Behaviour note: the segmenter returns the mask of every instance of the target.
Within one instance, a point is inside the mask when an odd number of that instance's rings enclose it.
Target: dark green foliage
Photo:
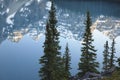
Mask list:
[[[40,62],[40,63],[42,66],[39,72],[41,79],[42,80],[64,80],[63,73],[64,68],[62,60],[60,51],[58,51],[62,48],[59,46],[59,33],[56,28],[56,22],[57,24],[56,16],[55,12],[56,14],[56,12],[53,1],[52,2],[51,10],[49,12],[49,18],[47,22],[46,29],[45,38],[44,47],[43,45],[44,49],[44,55],[41,57]]]
[[[106,40],[106,43],[104,47],[105,48],[103,54],[104,52],[103,56],[104,56],[103,66],[103,70],[106,71],[110,69],[115,66],[114,61],[115,63],[115,42],[113,38],[112,44],[109,52],[108,40],[107,42]]]
[[[79,69],[78,67],[79,72],[78,75],[81,76],[85,75],[86,72],[93,72],[98,73],[97,67],[98,68],[99,67],[99,63],[97,62],[96,61],[96,51],[93,45],[92,44],[93,40],[94,41],[92,38],[92,34],[90,28],[90,27],[92,24],[89,12],[87,12],[87,18],[85,23],[86,27],[86,30],[84,31],[86,31],[83,38],[84,39],[82,44],[83,46],[81,50],[82,54],[81,55],[80,61],[78,65],[79,65]]]
[[[120,68],[120,58],[117,59],[117,61]]]
[[[111,68],[116,65],[114,65],[115,59],[115,40],[113,39],[111,47],[110,51],[111,49],[110,56],[110,68]]]
[[[103,71],[108,71],[109,67],[109,49],[108,42],[107,40],[105,45],[104,45],[103,58]]]
[[[68,42],[65,49],[65,53],[63,57],[63,61],[65,70],[65,75],[64,75],[66,80],[68,80],[71,75],[70,72],[71,66],[70,68],[70,63],[71,59],[68,46]]]
[[[41,63],[42,67],[39,72],[42,79],[43,80],[51,80],[54,78],[52,77],[54,74],[54,72],[52,71],[54,71],[52,67],[53,66],[52,62],[53,63],[52,59],[54,58],[52,57],[51,53],[52,55],[51,46],[52,48],[51,44],[52,40],[51,37],[51,33],[50,28],[48,23],[47,22],[46,28],[46,32],[45,36],[46,34],[46,39],[44,43],[44,55],[41,57],[40,61],[40,65]]]

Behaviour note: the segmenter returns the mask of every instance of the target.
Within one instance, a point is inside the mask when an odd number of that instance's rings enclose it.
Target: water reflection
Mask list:
[[[84,32],[84,28],[85,12],[89,9],[92,15],[93,22],[97,23],[97,25],[93,25],[94,27],[92,28],[96,28],[100,31],[106,34],[112,38],[119,36],[119,30],[120,21],[119,17],[120,17],[119,13],[120,13],[119,3],[112,3],[111,5],[111,2],[95,1],[74,1],[70,2],[66,1],[56,1],[57,12],[58,24],[58,28],[61,33],[61,36],[64,37],[69,38],[73,38],[79,40],[80,40]],[[39,3],[36,1],[31,1],[33,2],[28,2],[22,6],[15,10],[18,10],[16,11],[13,10],[14,15],[12,16],[7,13],[1,14],[0,18],[1,22],[0,28],[0,43],[6,39],[8,39],[14,42],[18,42],[25,34],[30,34],[30,35],[34,40],[38,40],[43,33],[44,35],[44,29],[46,21],[48,10],[47,10],[50,4],[49,2],[45,1]],[[7,6],[4,9],[3,11],[6,11],[7,7]],[[4,3],[6,2],[6,6],[7,5],[7,3],[5,0]],[[108,26],[110,26],[108,32]],[[111,8],[114,8],[112,11]],[[112,30],[113,28],[114,30],[114,31]],[[107,27],[107,32],[106,30]],[[99,19],[99,23],[98,21]],[[111,24],[112,22],[112,26]],[[101,17],[102,16],[104,17]]]
[[[119,12],[120,14],[120,10],[119,6],[120,2],[110,1],[111,0],[107,1],[102,2],[104,1],[101,0],[95,1],[96,0],[92,1],[87,1],[89,0],[86,1],[82,0],[78,1],[80,0],[72,1],[74,0],[70,1],[56,0],[56,3],[59,8],[66,9],[70,10],[70,11],[78,13],[78,12],[83,13],[85,14],[88,9],[90,11],[92,16],[97,17],[101,15],[102,13],[102,15],[111,17],[112,16],[117,18],[120,17]],[[114,10],[111,10],[112,9]]]
[[[8,3],[10,6],[10,3],[14,0],[3,0],[4,6],[4,8],[0,8],[0,61],[1,65],[0,74],[0,78],[3,78],[3,80],[18,80],[19,77],[19,80],[39,80],[38,73],[39,67],[38,60],[41,55],[43,55],[43,48],[42,48],[44,40],[44,35],[47,16],[48,14],[49,2],[42,0],[45,2],[39,3],[38,4],[37,0],[33,0],[29,5],[24,4],[15,10],[13,10],[9,13],[7,13]],[[102,59],[102,54],[101,54],[103,50],[103,44],[99,44],[101,43],[105,43],[105,40],[109,40],[109,42],[110,42],[109,38],[101,34],[102,31],[105,35],[112,37],[111,38],[117,37],[116,38],[117,55],[119,56],[119,49],[120,45],[117,43],[120,43],[120,37],[118,37],[120,34],[119,30],[120,28],[120,18],[119,20],[120,14],[120,7],[119,3],[103,2],[97,2],[92,1],[94,2],[85,1],[87,2],[81,1],[83,2],[77,1],[71,1],[73,2],[68,1],[62,2],[61,0],[57,1],[56,0],[57,13],[58,25],[58,29],[61,33],[60,41],[61,41],[60,45],[62,46],[61,52],[64,52],[64,47],[67,41],[69,43],[72,59],[71,65],[73,69],[71,70],[72,74],[72,75],[76,74],[78,65],[77,61],[79,60],[80,52],[80,48],[81,46],[79,41],[76,40],[81,40],[82,36],[84,32],[84,23],[86,10],[88,10],[89,9],[92,15],[93,23],[92,30],[93,28],[93,36],[95,40],[94,44],[99,46],[96,46],[96,49],[98,49],[98,54],[100,63],[102,62],[101,57]],[[10,15],[14,13],[15,15],[13,16]],[[0,2],[1,6],[2,2]],[[12,9],[14,6],[10,8]],[[9,76],[7,75],[10,74]]]

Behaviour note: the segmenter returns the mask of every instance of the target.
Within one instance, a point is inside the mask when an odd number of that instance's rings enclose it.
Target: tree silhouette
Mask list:
[[[104,71],[108,71],[109,67],[109,49],[108,42],[107,40],[105,46],[104,44],[104,49],[103,54],[104,52],[103,57],[103,69]]]
[[[51,3],[51,10],[49,12],[49,16],[46,26],[45,40],[44,44],[43,48],[44,46],[44,55],[41,57],[40,62],[40,63],[42,66],[39,72],[41,79],[42,80],[63,80],[64,76],[63,78],[63,72],[64,68],[62,60],[60,51],[61,47],[59,45],[59,33],[56,28],[57,28],[56,24],[57,24],[56,16],[55,12],[56,14],[56,10],[54,6],[54,2],[52,1],[51,0],[52,5]]]
[[[82,47],[81,52],[82,52],[79,64],[78,63],[79,66],[78,71],[79,69],[78,75],[81,76],[85,75],[86,72],[93,72],[97,73],[98,72],[97,68],[99,67],[99,64],[100,63],[96,62],[96,51],[93,45],[92,44],[93,40],[94,41],[92,38],[92,34],[90,28],[90,27],[92,24],[90,16],[90,14],[91,13],[87,12],[87,18],[85,23],[86,27],[83,39]]]
[[[111,49],[110,56],[110,68],[113,68],[111,67],[116,66],[114,65],[115,59],[115,52],[116,54],[115,49],[115,40],[113,39],[111,47],[110,51]]]
[[[66,80],[69,80],[70,75],[71,77],[70,68],[71,70],[70,63],[71,59],[68,46],[68,43],[66,44],[65,53],[63,57],[63,61],[65,70],[65,76]]]

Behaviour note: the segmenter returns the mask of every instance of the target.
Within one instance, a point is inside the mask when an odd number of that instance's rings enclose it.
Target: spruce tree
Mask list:
[[[53,1],[51,1],[52,5],[51,3],[51,10],[49,12],[49,16],[47,22],[46,29],[45,38],[44,47],[43,45],[44,49],[44,54],[41,58],[40,61],[41,66],[42,66],[39,72],[41,79],[42,80],[63,80],[64,76],[63,78],[63,70],[64,66],[63,65],[60,51],[61,47],[59,45],[59,33],[56,28],[57,28],[56,23],[57,25],[56,14],[55,15],[56,11]]]
[[[40,74],[41,80],[52,80],[53,78],[52,70],[53,71],[54,71],[52,67],[53,66],[52,62],[53,63],[52,59],[53,59],[52,55],[50,54],[52,54],[51,49],[51,43],[52,41],[51,36],[51,32],[50,28],[49,23],[47,23],[46,27],[45,40],[43,48],[44,46],[44,54],[40,59],[40,63],[42,66],[42,67],[39,72]]]
[[[108,42],[107,40],[105,45],[104,45],[103,58],[103,71],[108,71],[109,69],[109,49]]]
[[[86,72],[93,72],[98,73],[97,67],[98,69],[99,65],[99,64],[96,60],[96,51],[92,43],[94,40],[92,38],[92,34],[90,28],[92,24],[90,16],[90,14],[91,13],[87,12],[87,18],[85,24],[86,27],[83,39],[82,47],[81,52],[82,52],[79,64],[78,63],[79,69],[78,67],[79,73],[78,74],[80,77],[85,75]]]
[[[63,61],[65,72],[65,79],[68,80],[69,80],[70,75],[71,77],[70,69],[72,68],[70,66],[71,62],[70,64],[71,59],[69,50],[68,46],[68,42],[66,45],[65,51],[65,55],[64,53],[63,60],[65,61]]]
[[[115,58],[115,40],[113,39],[111,47],[110,51],[111,49],[110,56],[110,68],[114,67],[115,65],[114,66]]]
[[[120,56],[117,60],[118,64],[119,68],[120,66]]]

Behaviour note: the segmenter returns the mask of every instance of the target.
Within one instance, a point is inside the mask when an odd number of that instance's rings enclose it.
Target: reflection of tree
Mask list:
[[[59,33],[56,28],[56,24],[57,22],[55,14],[55,10],[56,11],[52,0],[52,4],[51,9],[49,12],[49,18],[47,22],[46,29],[45,39],[44,46],[44,55],[41,57],[40,62],[40,63],[42,66],[39,72],[41,79],[42,80],[64,80],[63,77],[64,79],[63,75],[64,77],[63,73],[65,71],[63,71],[64,69],[62,61],[61,55],[59,51],[61,47],[59,45]]]

